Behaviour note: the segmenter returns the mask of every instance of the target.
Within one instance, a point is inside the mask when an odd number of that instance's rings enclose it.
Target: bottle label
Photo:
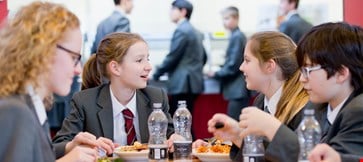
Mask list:
[[[168,152],[167,151],[167,146],[162,145],[164,146],[159,146],[153,147],[155,146],[149,146],[149,159],[155,160],[166,159],[167,159]]]
[[[192,147],[192,141],[174,141],[174,155],[173,153],[174,159],[191,159]]]
[[[264,156],[243,156],[243,162],[265,162]]]

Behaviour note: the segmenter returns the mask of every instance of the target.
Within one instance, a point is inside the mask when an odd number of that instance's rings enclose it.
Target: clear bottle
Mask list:
[[[154,108],[148,119],[149,139],[148,148],[149,146],[149,161],[152,162],[163,161],[167,161],[168,159],[168,155],[167,148],[168,150],[166,134],[167,132],[168,120],[161,108],[163,104],[159,103],[154,103],[153,106]]]
[[[314,115],[314,109],[305,109],[304,112],[304,117],[296,131],[298,138],[300,147],[300,151],[298,161],[301,162],[308,162],[308,155],[310,152],[314,147],[314,146],[320,142],[321,134],[321,129],[319,124],[315,118]]]
[[[243,143],[243,148],[242,152],[243,156],[243,162],[264,162],[265,160],[265,156],[264,158],[265,151],[263,143],[263,137],[253,135],[249,135],[245,137]]]
[[[182,100],[183,101],[178,101],[178,107],[173,117],[173,121],[175,132],[176,138],[173,143],[174,143],[174,151],[173,155],[174,161],[192,161],[192,137],[191,132],[192,116],[188,109],[187,108],[186,101]]]

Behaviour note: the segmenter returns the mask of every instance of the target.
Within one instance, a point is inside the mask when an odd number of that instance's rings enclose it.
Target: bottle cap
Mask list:
[[[184,100],[179,100],[178,103],[178,107],[186,107],[186,101]]]
[[[162,103],[153,103],[153,107],[156,109],[161,109],[162,105]]]
[[[304,110],[304,114],[307,115],[314,115],[314,109],[308,109],[308,108]]]

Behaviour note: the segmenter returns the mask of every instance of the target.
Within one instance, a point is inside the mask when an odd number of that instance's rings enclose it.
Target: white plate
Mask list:
[[[233,161],[229,158],[229,154],[221,153],[209,153],[211,152],[205,153],[199,153],[193,152],[193,155],[197,157],[198,157],[199,160],[203,162],[229,162]]]
[[[113,152],[126,162],[147,162],[148,160],[148,155],[149,151],[148,149],[139,151],[127,151],[129,152],[120,151],[116,149],[116,150],[117,151]]]

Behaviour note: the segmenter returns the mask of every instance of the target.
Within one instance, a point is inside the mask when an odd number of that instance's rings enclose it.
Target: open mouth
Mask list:
[[[148,79],[148,75],[141,75],[140,77],[144,79]]]

